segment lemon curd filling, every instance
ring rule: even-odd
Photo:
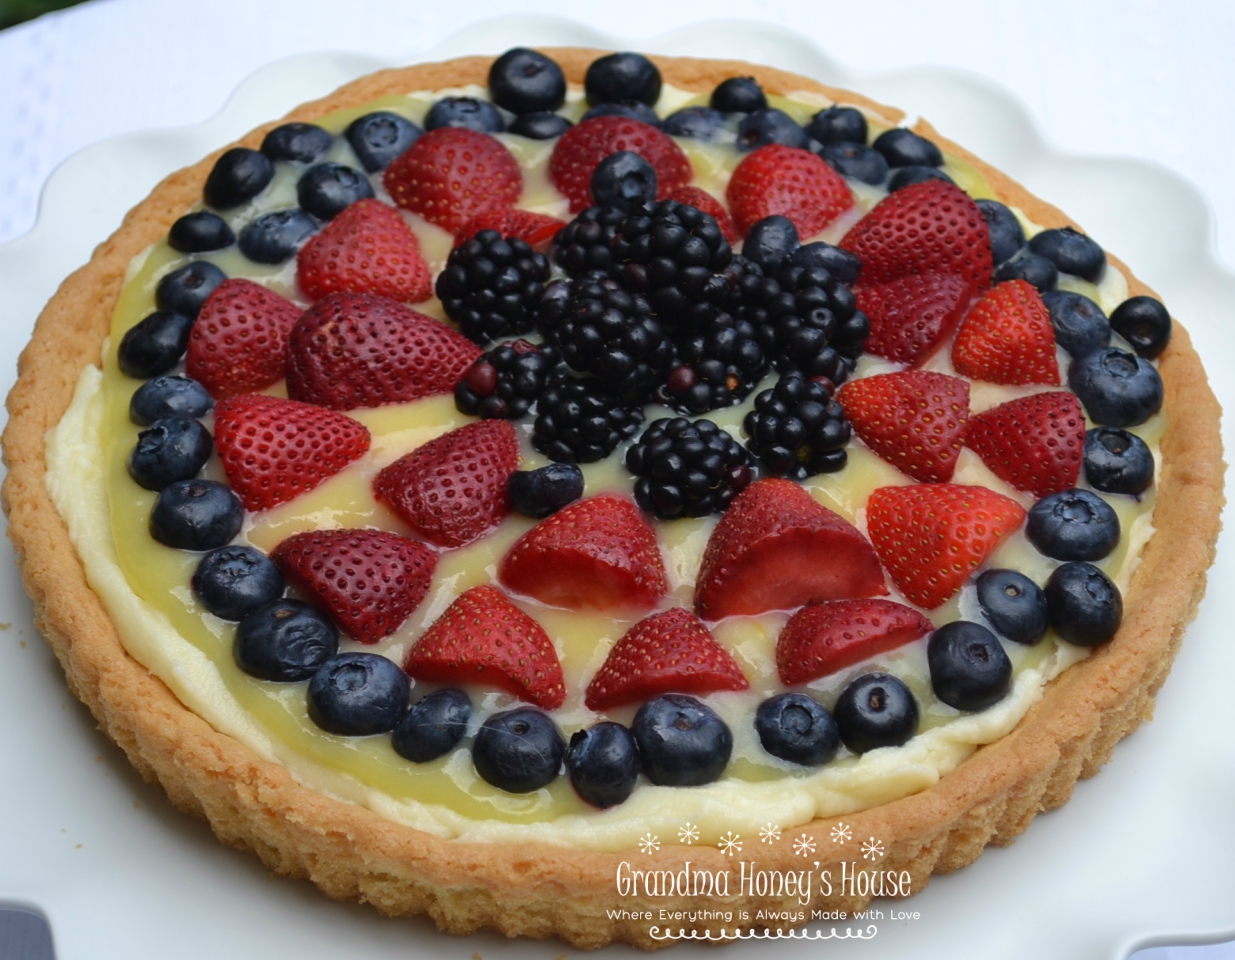
[[[705,843],[728,831],[751,834],[770,821],[784,828],[881,804],[926,789],[978,748],[1007,734],[1041,696],[1046,683],[1088,653],[1049,634],[1036,646],[1005,645],[1015,669],[1014,687],[1000,703],[978,714],[963,714],[933,697],[923,639],[813,682],[807,688],[829,709],[852,678],[879,668],[902,678],[920,702],[922,726],[908,744],[855,756],[842,748],[836,759],[821,768],[804,768],[773,758],[762,749],[752,724],[759,701],[781,691],[773,650],[787,614],[727,618],[713,628],[718,641],[733,653],[752,689],[703,697],[727,721],[734,735],[733,756],[721,780],[704,786],[674,789],[641,782],[627,802],[601,813],[582,803],[564,776],[532,794],[509,794],[480,780],[464,747],[430,764],[414,764],[395,754],[388,736],[349,738],[324,733],[306,715],[306,683],[278,684],[250,678],[235,665],[231,651],[235,628],[198,605],[188,584],[201,555],[167,548],[151,538],[146,525],[156,496],[130,479],[124,465],[141,429],[128,420],[129,401],[140,383],[119,372],[115,349],[124,333],[153,310],[156,282],[187,260],[162,240],[133,260],[100,365],[83,370],[70,410],[47,438],[48,487],[72,536],[92,588],[101,597],[129,653],[170,687],[189,709],[314,789],[439,836],[481,841],[546,841],[606,851],[633,846],[643,834],[696,824]],[[372,497],[371,481],[381,468],[433,438],[468,422],[449,395],[349,413],[373,432],[370,453],[311,492],[270,510],[248,515],[239,540],[268,551],[292,533],[319,528],[375,527],[410,534],[401,520]],[[552,715],[566,736],[601,719],[582,704],[586,684],[633,621],[517,601],[552,637],[566,678],[567,703]],[[341,649],[381,652],[399,663],[415,640],[466,588],[493,581],[502,555],[534,521],[514,515],[474,544],[442,554],[427,598],[396,633],[369,648],[344,639]],[[804,483],[815,499],[865,530],[864,505],[876,487],[913,482],[853,440],[845,469]],[[663,605],[690,605],[699,562],[717,518],[655,522],[672,590]],[[1140,498],[1101,494],[1120,516],[1120,545],[1099,565],[1125,592],[1152,528],[1153,489]],[[552,144],[501,134],[525,172],[520,207],[569,219],[567,205],[546,176]],[[353,119],[380,108],[418,121],[443,94],[486,96],[481,86],[388,98],[321,118],[318,124],[338,135]],[[731,144],[679,140],[695,170],[695,183],[720,197],[741,155]],[[245,276],[301,303],[294,262],[271,268],[250,262],[234,248],[204,255],[231,276]],[[298,169],[280,163],[274,181],[258,198],[227,216],[235,232],[262,213],[295,206]],[[988,565],[1018,569],[1041,584],[1058,563],[1039,554],[1019,532],[1003,543]],[[634,487],[619,450],[607,460],[584,467],[586,495]],[[1110,265],[1100,286],[1064,276],[1059,286],[1087,294],[1109,312],[1127,296],[1126,280]],[[985,485],[1029,507],[1033,501],[994,476],[971,451],[963,451],[953,482]],[[453,241],[448,233],[404,211],[434,275],[443,267]],[[885,192],[853,183],[856,206],[817,238],[836,242]],[[1042,389],[971,383],[972,413]],[[928,616],[935,624],[981,617],[971,586]],[[944,168],[971,196],[994,196],[979,172],[962,158],[948,157]],[[509,694],[473,688],[474,725],[517,702]],[[828,103],[816,94],[768,99],[802,122]],[[706,415],[737,438],[754,393],[743,405]],[[707,98],[667,86],[656,109],[663,115]],[[1160,413],[1133,431],[1157,452],[1166,419]],[[523,470],[547,463],[530,445],[530,422],[519,423]],[[360,167],[341,135],[325,159]],[[863,357],[857,376],[897,369],[879,358]],[[954,374],[945,349],[926,368]],[[565,110],[576,118],[586,107],[574,91]],[[604,715],[629,724],[635,705]],[[226,480],[216,456],[206,468],[212,479]],[[415,309],[445,319],[435,299]],[[870,113],[875,133],[892,124]],[[648,421],[671,413],[649,406]],[[1021,217],[1028,237],[1041,229]],[[433,685],[416,684],[413,700]]]

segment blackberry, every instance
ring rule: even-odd
[[[746,397],[768,371],[769,363],[752,324],[745,320],[737,320],[727,313],[719,313],[707,321],[696,335],[678,339],[678,357],[682,364],[673,370],[656,398],[668,405],[687,413],[701,413],[734,405]]]
[[[502,344],[480,356],[455,386],[455,400],[458,410],[469,415],[478,415],[484,419],[518,419],[524,416],[544,391],[550,376],[560,361],[560,355],[555,347],[539,345],[521,339]]]
[[[634,488],[635,498],[640,507],[662,518],[698,517],[724,512],[732,501],[753,480],[748,453],[736,440],[710,420],[692,421],[681,417],[655,420],[626,454],[625,465],[638,478]]]
[[[533,446],[554,461],[566,463],[588,463],[604,459],[624,440],[632,436],[644,419],[642,408],[636,404],[624,404],[608,391],[600,381],[593,378],[579,379],[569,376],[559,376],[550,382],[540,399],[533,430]]]
[[[818,381],[805,379],[796,373],[781,378],[774,388],[762,391],[756,396],[754,409],[747,414],[743,425],[748,437],[746,445],[750,452],[761,460],[769,473],[799,481],[820,473],[834,472],[844,467],[847,460],[845,446],[851,436],[851,428],[840,405],[833,400],[826,385]]]
[[[549,265],[544,255],[536,252],[521,238],[504,238],[496,230],[484,230],[451,251],[446,267],[437,278],[436,291],[448,316],[458,322],[463,333],[478,344],[493,340],[530,331],[549,275]]]
[[[626,215],[623,211],[615,208],[591,207],[581,213],[557,233],[551,255],[554,263],[572,277],[579,277],[591,271],[609,271],[613,263],[610,248],[619,226]]]

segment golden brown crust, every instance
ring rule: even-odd
[[[196,200],[217,153],[165,180],[61,287],[43,312],[19,363],[19,380],[7,400],[10,417],[2,442],[9,471],[2,492],[9,530],[39,626],[65,669],[68,684],[147,779],[160,782],[177,808],[208,819],[221,841],[253,851],[277,874],[309,878],[333,898],[367,900],[386,914],[429,914],[443,930],[461,934],[488,926],[512,936],[559,936],[581,948],[625,940],[646,948],[665,945],[649,935],[647,922],[607,919],[606,909],[686,908],[690,901],[617,896],[613,875],[623,856],[529,844],[481,845],[448,842],[385,820],[364,808],[329,799],[295,783],[286,771],[202,722],[128,654],[86,577],[44,484],[44,436],[68,408],[81,369],[97,361],[130,258],[165,234],[171,223]],[[1219,528],[1224,467],[1219,432],[1220,411],[1186,331],[1179,325],[1161,363],[1168,423],[1152,537],[1126,599],[1125,621],[1116,639],[1059,677],[1011,734],[978,752],[926,792],[847,817],[856,835],[882,837],[889,849],[880,869],[911,872],[914,893],[924,888],[932,872],[953,870],[975,860],[987,843],[1010,844],[1038,812],[1066,803],[1078,778],[1091,776],[1110,756],[1115,744],[1145,720],[1202,595]],[[288,118],[304,120],[394,93],[483,81],[491,59],[476,57],[376,73],[293,111]],[[667,82],[689,89],[709,90],[726,75],[752,75],[772,94],[808,90],[874,110],[895,123],[901,112],[783,71],[737,62],[656,58]],[[1071,223],[1064,214],[920,122],[918,129],[979,167],[1000,197],[1047,227]],[[576,84],[599,51],[549,50]],[[745,896],[726,903],[731,909],[786,908],[793,903]],[[718,850],[690,848],[695,867],[721,869],[727,865]],[[669,848],[639,863],[649,869],[681,868],[681,859]],[[861,909],[866,898],[834,895],[814,904],[820,908]],[[760,853],[761,867],[791,869],[791,856]],[[1151,292],[1115,260],[1128,277],[1132,294]],[[270,124],[240,140],[256,147]],[[826,832],[833,821],[817,821],[812,828]],[[703,922],[673,925],[703,931]]]

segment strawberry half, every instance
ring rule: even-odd
[[[926,371],[905,371],[862,378],[844,384],[835,396],[855,432],[875,454],[919,482],[943,482],[951,478],[961,451],[969,415],[969,383],[961,379]]]
[[[770,215],[783,215],[793,222],[803,240],[817,234],[853,205],[853,195],[843,177],[818,156],[808,150],[777,144],[769,144],[756,150],[743,159],[734,171],[726,191],[726,200],[738,230],[743,235],[758,221]]]
[[[912,608],[883,598],[834,601],[810,605],[797,612],[784,627],[777,642],[776,661],[781,682],[787,686],[802,684],[834,673],[846,667],[918,639],[934,629],[932,622]]]
[[[668,590],[663,560],[654,532],[632,500],[617,495],[604,494],[571,504],[536,525],[513,545],[499,566],[499,580],[510,589],[553,606],[574,609],[652,608]]]
[[[952,347],[952,362],[958,372],[973,379],[1006,385],[1060,384],[1054,334],[1049,312],[1037,290],[1026,281],[1018,279],[1001,283],[988,292],[972,309],[962,323]]]
[[[497,525],[509,511],[506,489],[507,478],[518,467],[519,445],[515,427],[507,420],[484,420],[463,426],[427,443],[381,470],[373,484],[376,498],[387,504],[426,541],[449,549],[467,544]]]
[[[215,443],[229,482],[247,510],[264,510],[308,492],[368,452],[372,438],[367,427],[343,414],[315,405],[263,395],[247,395],[221,401],[215,408]]]
[[[542,627],[492,586],[482,585],[467,590],[435,621],[408,652],[404,666],[405,671],[416,680],[453,684],[482,684],[502,689],[545,710],[554,710],[562,706],[565,698],[565,683],[560,662],[552,642]]]
[[[395,632],[426,596],[438,557],[434,551],[420,542],[388,532],[364,529],[311,531],[293,535],[280,543],[270,555],[288,578],[314,602],[324,608],[342,630],[360,643],[373,644]]]
[[[856,528],[812,498],[803,488],[788,480],[772,478],[754,482],[735,499],[712,534],[703,557],[696,586],[695,609],[699,616],[711,622],[732,615],[749,615],[771,610],[787,610],[823,600],[876,596],[887,593],[875,551]]]
[[[294,399],[342,410],[409,401],[453,391],[456,383],[481,353],[480,348],[442,323],[393,300],[367,294],[342,293],[320,300],[304,313],[289,335],[287,354],[287,385],[289,395]]]
[[[919,367],[930,359],[956,328],[970,305],[971,295],[968,283],[958,276],[933,272],[906,276],[886,283],[858,286],[854,291],[858,307],[870,319],[870,332],[863,348],[870,354]]]
[[[642,620],[630,629],[611,649],[606,660],[587,688],[585,704],[589,709],[599,711],[653,698],[665,693],[702,694],[720,690],[746,690],[750,685],[732,655],[718,643],[700,620],[684,608],[676,607]]]
[[[686,185],[675,189],[668,198],[680,203],[690,205],[713,217],[727,240],[733,245],[741,239],[731,217],[720,201],[711,194],[699,187],[692,185]]]
[[[952,484],[922,484],[914,486],[881,487],[873,492],[867,503],[867,525],[874,548],[896,586],[909,601],[929,609],[937,607],[953,596],[1007,535],[1016,530],[1024,520],[1025,510],[1013,500],[983,487]]]
[[[1058,391],[1037,394],[1012,400],[973,416],[966,431],[965,444],[974,450],[993,473],[1016,488],[1040,498],[1075,486],[1079,475],[1086,432],[1085,416],[1079,399],[1072,392]]]
[[[310,299],[317,300],[338,292],[370,293],[400,301],[416,303],[430,299],[433,294],[431,273],[421,254],[419,240],[396,210],[376,199],[363,199],[348,206],[302,248],[297,257],[297,276],[300,287]]]
[[[480,214],[469,221],[457,232],[455,246],[459,246],[483,230],[496,230],[505,238],[523,239],[531,246],[543,252],[556,234],[566,223],[560,219],[544,214],[518,209],[499,209]]]

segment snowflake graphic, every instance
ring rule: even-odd
[[[740,835],[736,834],[731,831],[727,831],[717,844],[718,848],[725,854],[732,857],[735,852],[740,852],[742,848],[742,843],[740,840]]]
[[[873,861],[883,856],[886,852],[882,842],[872,836],[868,841],[864,841],[861,846],[862,855],[864,859],[869,859]]]
[[[660,848],[660,843],[658,837],[648,832],[639,842],[639,846],[642,852],[649,855]]]
[[[768,822],[765,827],[760,829],[760,838],[762,842],[770,844],[781,838],[781,830],[779,826]]]
[[[842,822],[832,828],[831,833],[831,839],[833,843],[839,843],[843,845],[846,841],[852,839],[851,828]]]
[[[689,845],[699,839],[699,829],[697,825],[692,824],[688,821],[685,825],[678,830],[678,842]]]
[[[814,853],[816,846],[814,838],[805,834],[793,841],[794,850],[795,854],[804,857]]]

